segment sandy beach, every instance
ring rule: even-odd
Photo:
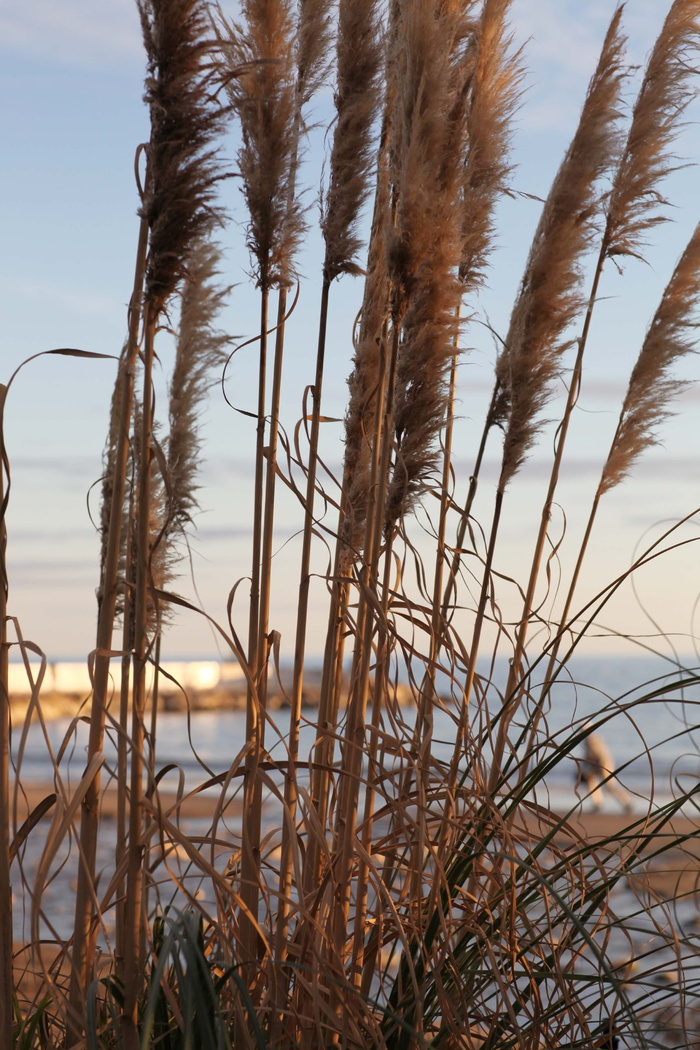
[[[568,816],[552,813],[529,813],[524,826],[529,835],[544,836],[555,824],[562,823],[554,836],[558,847],[575,850],[584,844],[600,844],[602,853],[614,853],[624,859],[637,854],[643,862],[637,861],[629,878],[640,884],[643,879],[652,891],[666,898],[700,892],[700,819],[676,814],[670,820],[653,814],[642,816],[620,812],[580,810]],[[165,814],[177,814],[184,820],[205,821],[212,818],[220,807],[220,790],[216,787],[207,791],[194,791],[179,799],[174,792],[160,791],[158,796],[160,806]],[[53,807],[49,803],[53,790],[53,785],[34,782],[22,785],[18,811],[18,825],[44,802],[47,808],[43,820],[52,818]],[[108,787],[102,794],[101,809],[103,819],[114,820],[117,815],[117,792]],[[238,796],[228,801],[225,811],[228,817],[242,817],[242,802]]]

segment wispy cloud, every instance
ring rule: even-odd
[[[513,20],[518,40],[527,41],[526,50],[531,65],[539,71],[530,82],[529,100],[521,112],[521,124],[531,130],[567,132],[580,109],[588,80],[595,67],[605,31],[619,0],[514,0]],[[655,35],[659,31],[664,6],[657,0],[637,0],[634,5],[628,4],[623,23],[630,39],[630,62],[641,63]]]
[[[695,457],[647,456],[641,460],[635,470],[634,478],[639,481],[646,481],[676,483],[680,481],[700,482],[700,464]],[[571,457],[566,460],[565,481],[589,479],[593,481],[601,476],[601,457]],[[521,482],[538,481],[549,477],[551,472],[551,460],[532,457],[520,475]],[[483,464],[481,475],[484,479],[494,480],[500,474],[500,461],[495,459],[486,459]],[[464,477],[471,468],[468,461],[454,460],[454,468],[458,476]]]
[[[53,0],[22,0],[22,3],[4,4],[0,13],[0,39],[4,50],[12,50],[61,63],[88,68],[138,60],[141,56],[140,31],[136,4],[131,0],[62,0],[61,4]]]

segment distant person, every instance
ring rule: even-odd
[[[578,762],[577,785],[583,782],[587,788],[593,809],[597,811],[601,809],[604,791],[608,790],[612,796],[620,802],[626,813],[632,809],[632,798],[612,774],[615,766],[611,753],[601,735],[595,732],[590,732],[584,741],[584,755]]]

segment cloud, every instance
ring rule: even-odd
[[[699,480],[700,466],[696,457],[649,456],[641,458],[630,477],[630,481],[649,482],[664,482],[675,483],[679,481]],[[563,472],[563,481],[575,479],[596,479],[600,477],[603,460],[599,457],[573,457],[566,457]],[[526,484],[528,480],[539,481],[549,477],[551,472],[551,460],[533,458],[528,460],[513,484],[517,484],[519,479]],[[492,480],[498,477],[500,469],[500,460],[486,459],[483,464],[481,475],[484,479]],[[468,476],[473,464],[466,460],[454,460],[453,465],[458,478]]]
[[[525,41],[526,60],[532,71],[528,81],[529,89],[520,117],[521,126],[540,131],[570,131],[580,111],[588,81],[595,69],[606,31],[618,0],[537,0],[515,0],[512,19],[518,41]],[[660,28],[663,12],[658,0],[637,0],[632,11],[629,4],[622,22],[629,37],[630,62],[642,63]]]
[[[5,5],[0,13],[0,38],[3,48],[73,66],[92,68],[129,62],[141,58],[141,40],[137,8],[133,0],[62,0],[61,4],[52,0],[21,0],[23,2]]]

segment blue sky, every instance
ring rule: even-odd
[[[137,13],[132,0],[25,0],[21,3],[0,2],[1,133],[4,151],[0,189],[2,215],[0,377],[3,382],[30,354],[66,345],[117,356],[124,337],[137,229],[133,160],[136,147],[149,133],[142,97],[143,62]],[[42,358],[21,371],[8,402],[6,427],[13,485],[9,516],[10,611],[20,619],[23,632],[53,658],[84,656],[93,646],[98,544],[87,508],[90,486],[99,478],[114,362]],[[568,526],[563,562],[570,560],[619,410],[627,375],[666,280],[699,215],[696,170],[677,172],[667,185],[674,220],[655,233],[647,264],[629,263],[624,277],[607,272],[590,344],[588,369],[560,496]],[[514,137],[517,190],[544,197],[570,134],[614,4],[612,0],[514,0],[515,38],[527,48],[528,88]],[[223,621],[228,590],[249,571],[250,466],[254,426],[231,411],[215,388],[203,421],[207,450],[192,557],[199,597],[210,616]],[[664,430],[664,447],[649,452],[633,479],[608,497],[602,511],[582,593],[588,596],[627,567],[641,538],[700,503],[697,390],[689,389],[679,405],[680,413]],[[522,197],[501,206],[497,254],[490,289],[475,306],[503,334],[539,206]],[[305,279],[299,306],[290,325],[283,422],[290,434],[299,416],[304,386],[313,380],[319,239],[313,228],[300,264]],[[510,494],[497,567],[507,576],[521,572],[537,522],[551,439],[547,433]],[[639,595],[672,632],[689,632],[700,579],[693,547],[640,574]],[[456,465],[466,479],[492,379],[493,345],[484,328],[473,326],[464,334],[470,348],[461,379]],[[253,334],[258,305],[245,273],[244,215],[234,179],[223,190],[232,221],[222,236],[227,262],[226,282],[236,285],[221,326],[243,339]],[[342,418],[359,285],[346,277],[334,290],[325,413]],[[281,493],[272,626],[291,637],[300,545],[294,536],[302,521],[292,496]],[[632,63],[641,64],[664,15],[660,0],[629,0],[625,17]],[[179,616],[166,637],[169,657],[211,655],[216,647],[204,621]],[[601,619],[617,631],[654,631],[627,587]],[[253,408],[255,353],[239,354],[230,371],[229,396],[243,408]],[[320,134],[311,144],[304,173],[312,228],[323,144]],[[324,446],[330,467],[340,467],[340,425],[328,423]],[[678,150],[697,162],[699,137],[695,123],[688,124]],[[316,595],[310,650],[322,648],[322,593]],[[158,403],[164,409],[171,348],[163,342]],[[477,514],[485,526],[491,513],[488,480],[483,485]],[[236,626],[245,635],[245,584],[233,609]],[[195,597],[185,566],[176,589]],[[697,361],[690,361],[685,373],[697,378]],[[608,639],[595,643],[608,652],[617,644]],[[318,116],[328,112],[328,96],[319,102]],[[233,167],[234,137],[226,146]],[[486,476],[495,472],[495,449]],[[697,104],[687,119],[698,121]]]

